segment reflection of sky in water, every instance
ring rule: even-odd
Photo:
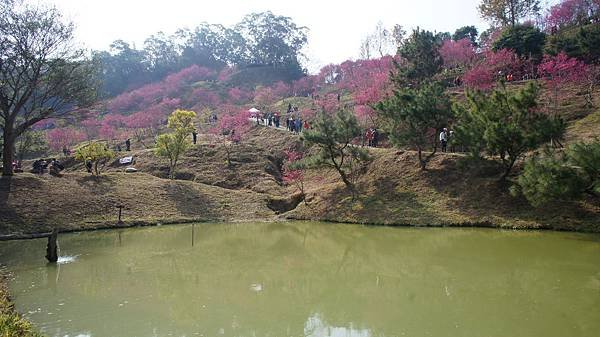
[[[309,317],[305,325],[304,331],[305,337],[321,337],[325,336],[336,337],[369,337],[373,334],[367,329],[356,329],[351,326],[349,327],[335,327],[327,325],[321,318],[318,314],[314,314],[310,317]]]

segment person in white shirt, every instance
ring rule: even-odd
[[[448,132],[447,128],[444,128],[441,133],[440,132],[439,139],[441,144],[441,148],[442,152],[447,152],[448,136]]]

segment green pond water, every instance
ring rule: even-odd
[[[47,265],[44,258],[46,239],[0,243],[0,263],[14,275],[10,285],[17,309],[47,336],[107,336],[392,336],[553,337],[600,336],[600,236],[570,233],[526,232],[468,229],[381,228],[300,222],[256,224],[199,224],[194,226],[193,246],[191,225],[67,234],[59,236],[61,258],[57,266]]]

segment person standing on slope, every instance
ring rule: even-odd
[[[447,152],[448,136],[448,129],[446,128],[444,128],[441,133],[440,132],[439,139],[441,144],[441,148],[442,152]]]

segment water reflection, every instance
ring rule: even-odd
[[[314,314],[313,316],[309,317],[305,325],[304,332],[305,337],[319,337],[323,336],[340,337],[368,337],[372,336],[369,330],[365,329],[356,329],[351,326],[349,327],[336,327],[327,325],[320,317],[318,314]]]
[[[600,243],[583,235],[562,233],[538,233],[461,229],[396,229],[310,223],[286,223],[282,224],[203,225],[136,229],[65,235],[60,238],[61,254],[69,263],[48,266],[43,259],[45,242],[41,240],[0,243],[0,260],[16,275],[12,287],[18,308],[49,336],[321,336],[558,336],[595,336],[600,326]]]

